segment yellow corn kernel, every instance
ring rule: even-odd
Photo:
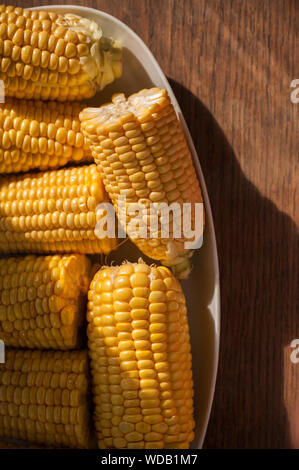
[[[141,261],[137,264],[129,264],[101,269],[95,276],[90,285],[88,311],[88,332],[95,411],[95,423],[99,448],[105,448],[109,439],[110,447],[119,448],[167,448],[176,442],[179,447],[187,448],[193,439],[194,420],[193,415],[193,387],[190,346],[185,298],[180,286],[170,271],[164,267],[150,267]],[[147,289],[148,285],[147,306],[141,309],[143,318],[136,321],[132,315],[134,311],[136,289]],[[129,301],[127,311],[119,313],[119,297],[121,302]],[[164,304],[163,315],[150,313],[157,306]],[[101,308],[103,300],[110,307],[108,316]],[[157,333],[151,334],[151,331],[163,331],[163,338]],[[110,344],[118,344],[118,348],[110,347]],[[174,306],[172,298],[177,299]],[[123,339],[124,330],[127,336]],[[172,314],[168,315],[169,307]],[[111,356],[111,349],[115,350]]]

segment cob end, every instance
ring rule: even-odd
[[[177,243],[176,240],[170,240],[167,244],[166,258],[163,260],[161,260],[162,264],[166,266],[170,269],[177,279],[184,280],[188,279],[189,276],[192,269],[191,257],[193,256],[194,250],[189,250],[185,251],[182,247],[182,243]]]
[[[102,28],[94,21],[71,14],[66,14],[61,21],[63,25],[68,27],[69,30],[85,34],[89,38],[90,44],[90,55],[81,57],[80,61],[83,69],[86,72],[94,86],[97,90],[101,90],[107,85],[113,82],[115,78],[119,78],[122,73],[122,49],[120,41],[114,40],[109,38],[103,37]]]
[[[192,270],[192,264],[189,257],[185,257],[184,259],[170,266],[168,266],[169,268],[177,279],[183,280],[187,280]]]

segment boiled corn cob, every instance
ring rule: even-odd
[[[13,98],[7,98],[4,104],[0,104],[0,173],[10,173],[25,172],[32,169],[46,170],[63,166],[70,162],[92,161],[91,153],[88,149],[80,129],[79,113],[83,106],[78,103],[65,104],[54,102],[46,103],[39,101],[18,100]]]
[[[103,37],[101,28],[93,21],[70,14],[59,14],[43,11],[32,11],[1,5],[0,10],[0,78],[5,84],[5,95],[20,98],[63,101],[90,98],[99,90],[121,75],[121,47],[119,42]]]
[[[138,448],[147,449],[170,448],[187,448],[193,439],[193,387],[189,335],[185,299],[179,283],[167,267],[150,267],[142,262],[136,264],[125,264],[120,267],[112,267],[100,270],[92,281],[89,294],[88,313],[88,340],[95,410],[95,422],[99,448]]]
[[[90,261],[83,255],[57,256],[32,256],[0,259],[0,340],[3,340],[6,346],[29,348],[65,350],[79,348],[82,344],[81,330],[85,314],[84,298],[89,286]]]
[[[26,445],[25,443],[23,444],[22,445],[15,442],[11,442],[2,440],[2,442],[0,439],[0,450],[7,449],[7,450],[22,449],[41,449],[44,447],[40,447],[35,445]]]
[[[190,270],[189,258],[192,252],[185,249],[186,237],[176,237],[172,223],[176,218],[170,214],[169,236],[162,238],[163,218],[159,213],[157,227],[150,236],[141,237],[137,232],[127,230],[132,220],[128,208],[130,204],[143,207],[142,216],[147,228],[151,219],[151,205],[178,203],[181,210],[184,203],[191,203],[192,228],[194,231],[195,219],[194,207],[196,203],[202,203],[202,195],[188,146],[174,109],[165,90],[154,88],[149,90],[143,90],[126,100],[123,94],[114,95],[112,103],[96,108],[87,108],[80,113],[81,127],[91,146],[94,158],[100,169],[104,183],[121,223],[126,227],[128,234],[142,252],[152,258],[172,267],[175,273],[181,278],[187,277]],[[119,196],[126,196],[126,215],[119,208]],[[183,228],[183,217],[181,213],[178,218]],[[203,233],[199,233],[198,240]]]
[[[0,436],[15,439],[19,439],[43,445],[81,448],[89,447],[91,430],[89,415],[89,405],[88,366],[87,353],[83,351],[62,352],[30,350],[6,350],[6,364],[0,364]]]
[[[108,199],[97,167],[93,165],[64,169],[35,174],[15,175],[0,178],[0,253],[101,253],[107,254],[116,247],[116,240],[111,238],[98,238],[95,232],[96,225],[103,215],[101,211],[95,211],[98,205]]]

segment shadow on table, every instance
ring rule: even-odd
[[[246,179],[235,155],[224,134],[211,114],[196,96],[175,81],[169,79],[184,114],[196,147],[204,173],[213,212],[220,263],[222,315],[220,361],[214,404],[204,447],[257,448],[283,448],[292,446],[287,411],[284,404],[284,348],[288,346],[298,331],[298,323],[293,301],[295,297],[295,259],[296,227],[291,218],[279,211],[271,201],[261,195],[252,183]]]

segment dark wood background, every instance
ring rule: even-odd
[[[299,318],[296,312],[296,290],[298,233],[295,224],[298,217],[296,210],[296,164],[298,160],[298,117],[299,105],[291,102],[291,80],[299,78],[298,41],[299,0],[81,0],[79,4],[100,9],[117,17],[134,29],[151,49],[169,78],[184,112],[198,151],[212,204],[220,259],[222,298],[222,321],[220,363],[213,409],[205,443],[206,448],[270,448],[299,447],[299,366],[290,361],[292,339],[299,338]],[[50,1],[36,0],[25,4],[31,6],[50,3]],[[53,0],[52,4],[76,4],[75,0],[65,1]],[[10,2],[23,7],[25,2],[16,1]]]

